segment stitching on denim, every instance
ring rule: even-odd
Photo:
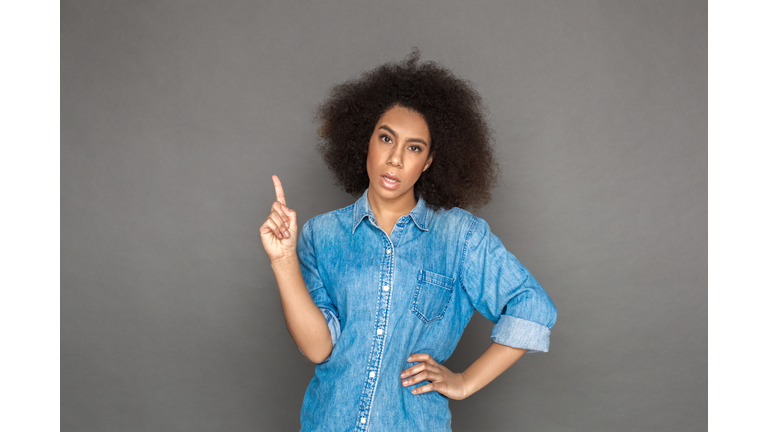
[[[433,285],[452,291],[455,281],[454,279],[437,273],[426,270],[422,270],[423,273],[420,272],[419,276],[420,280],[424,279],[423,280]]]
[[[305,225],[305,227],[308,232],[309,241],[311,248],[312,258],[314,261],[311,265],[319,272],[317,264],[317,258],[315,249],[314,234],[313,226],[315,219],[319,216],[317,216],[310,219]],[[325,287],[321,285],[312,289],[311,290],[308,286],[307,289],[310,294],[319,289]]]
[[[374,402],[380,376],[382,358],[380,356],[374,360],[373,367],[376,371],[376,375],[374,383],[370,390],[370,399],[366,407],[366,390],[368,384],[364,383],[358,410],[358,419],[361,414],[367,413],[366,419],[370,420],[370,413]],[[387,267],[394,273],[394,246],[389,238],[380,227],[376,226],[384,235],[381,239],[381,243],[384,247],[384,255],[380,262],[379,281],[377,288],[377,293],[385,280]],[[382,311],[384,319],[384,328],[388,328],[389,309],[391,305],[392,291],[395,288],[390,285],[390,292],[387,301],[383,299],[381,294],[377,294],[377,309],[376,319],[379,315],[379,311]],[[374,358],[374,354],[376,347],[376,337],[375,335],[365,364],[367,364]],[[369,421],[362,425],[356,418],[355,430],[360,431],[367,431],[370,425]],[[384,333],[381,345],[381,354],[383,355],[385,349],[387,337],[387,332]],[[386,249],[391,249],[390,254],[386,254]]]
[[[310,219],[309,223],[306,224],[308,229],[312,246],[313,254],[313,256],[317,256],[314,247],[314,235],[313,226],[315,218],[311,218],[313,219]]]
[[[388,256],[385,252],[385,261],[389,259],[390,275],[389,279],[390,285],[390,290],[388,295],[384,295],[387,297],[386,306],[384,310],[384,328],[388,330],[388,323],[390,310],[394,288],[391,283],[394,279],[395,263],[395,258],[394,247],[389,236],[385,236],[385,247],[391,248],[391,252]],[[387,336],[388,332],[385,331],[381,345],[381,356],[377,359],[375,364],[376,374],[375,381],[372,390],[372,394],[370,400],[370,408],[368,418],[370,420],[370,413],[375,400],[376,392],[380,378],[381,367],[381,363],[386,346]],[[365,430],[367,431],[370,426],[370,421],[365,424]]]
[[[415,315],[425,324],[440,320],[443,318],[453,297],[454,292],[453,287],[448,288],[429,282],[426,273],[436,275],[449,280],[453,280],[452,278],[422,269],[419,271],[417,287],[412,301],[411,312]],[[417,309],[417,301],[422,290],[422,286],[426,283],[449,292],[448,297],[440,313],[431,319],[428,319],[422,312]]]
[[[410,218],[412,219],[414,223],[420,230],[428,232],[429,231],[428,226],[429,226],[430,212],[429,208],[425,206],[424,213],[423,221],[418,219],[414,214],[412,210],[409,214]],[[418,207],[418,202],[417,205]]]
[[[459,272],[458,279],[461,286],[464,291],[469,295],[464,280],[464,265],[466,258],[469,238],[473,233],[478,221],[477,217],[473,216],[472,223],[471,223],[464,240],[464,245],[462,249],[462,254],[461,261],[459,265]]]

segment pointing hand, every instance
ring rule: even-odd
[[[263,245],[271,260],[273,261],[282,259],[291,255],[295,255],[296,249],[298,230],[296,212],[287,207],[284,193],[281,182],[277,176],[273,174],[272,178],[275,189],[276,196],[276,200],[271,207],[271,212],[268,218],[260,228],[260,233]]]

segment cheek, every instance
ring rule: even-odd
[[[368,173],[369,177],[371,177],[371,171],[375,168],[377,155],[376,156],[375,146],[369,143],[366,162],[366,169]]]
[[[412,165],[412,170],[410,174],[414,182],[418,180],[423,173],[426,162],[425,158],[419,158],[418,161],[414,161]]]

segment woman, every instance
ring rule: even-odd
[[[490,231],[488,224],[460,207],[476,207],[488,202],[497,171],[490,145],[490,132],[483,117],[481,99],[468,83],[437,64],[418,62],[418,51],[401,63],[383,65],[356,79],[335,87],[319,111],[322,156],[345,191],[362,196],[351,206],[311,218],[298,234],[295,212],[288,208],[279,178],[273,176],[277,199],[260,232],[278,282],[287,327],[300,350],[318,366],[306,392],[301,415],[302,431],[329,430],[385,431],[402,430],[449,431],[451,426],[447,398],[462,399],[480,390],[527,352],[548,351],[550,329],[556,320],[556,309],[537,281]],[[443,366],[475,310],[495,322],[491,346],[463,373],[454,373]]]

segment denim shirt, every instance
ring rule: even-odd
[[[556,309],[546,293],[534,278],[491,232],[486,222],[459,208],[434,212],[420,199],[411,212],[399,218],[389,236],[377,223],[368,201],[367,190],[358,201],[348,207],[314,217],[303,226],[297,247],[302,274],[311,297],[325,316],[334,345],[331,355],[317,366],[304,398],[301,414],[302,431],[450,431],[450,413],[446,397],[434,391],[419,395],[412,395],[410,390],[427,382],[404,388],[399,377],[401,371],[415,364],[405,360],[413,353],[428,353],[439,363],[445,362],[452,353],[475,310],[495,323],[491,337],[497,343],[534,352],[548,352],[550,329],[556,321]]]

